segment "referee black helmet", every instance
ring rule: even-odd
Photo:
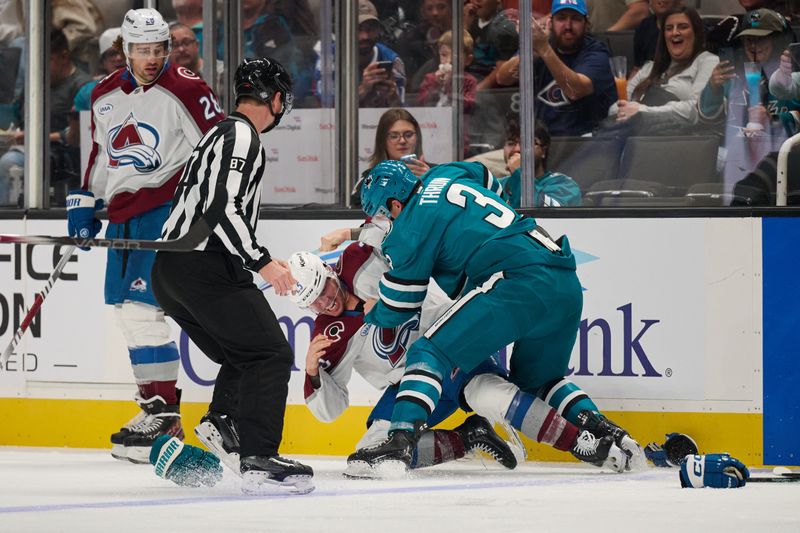
[[[266,131],[268,131],[278,125],[283,115],[291,111],[293,104],[292,80],[285,68],[277,61],[271,58],[265,57],[257,59],[245,59],[237,68],[234,80],[234,95],[237,106],[241,97],[247,96],[263,102],[268,105],[276,92],[281,92],[281,111],[275,114],[275,119],[273,123]]]

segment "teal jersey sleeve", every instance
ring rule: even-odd
[[[536,207],[563,207],[578,206],[582,205],[582,199],[580,187],[573,179],[563,174],[555,172],[548,172],[535,180]]]

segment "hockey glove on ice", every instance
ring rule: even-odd
[[[701,488],[705,487],[720,488],[736,488],[745,486],[747,480],[750,476],[749,471],[743,463],[726,453],[718,454],[694,455],[687,456],[681,461],[679,477],[683,488]]]
[[[90,239],[95,237],[102,227],[101,221],[95,217],[96,211],[102,209],[104,204],[103,199],[96,199],[91,192],[83,190],[71,190],[66,199],[66,204],[68,223],[68,232],[71,237],[76,237],[86,239]],[[88,247],[81,247],[82,250],[88,250]]]
[[[658,467],[675,467],[679,466],[682,459],[688,455],[694,455],[698,453],[698,448],[694,440],[687,435],[679,433],[671,433],[666,435],[666,442],[662,445],[651,443],[644,450],[646,458]]]
[[[167,435],[161,435],[154,442],[151,449],[149,460],[155,467],[155,471],[158,476],[172,481],[181,486],[188,486],[197,487],[201,485],[213,486],[222,479],[223,472],[219,459],[211,453],[194,446],[184,443],[175,437]]]

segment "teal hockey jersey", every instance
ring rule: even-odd
[[[436,166],[423,176],[421,188],[411,196],[403,210],[394,221],[382,245],[382,252],[391,266],[379,284],[379,300],[367,316],[366,322],[389,328],[401,323],[420,309],[431,278],[454,300],[466,289],[479,285],[495,272],[534,265],[544,265],[575,270],[575,261],[564,238],[561,253],[554,253],[526,235],[537,227],[534,219],[521,217],[504,201],[500,184],[481,163],[458,162]]]

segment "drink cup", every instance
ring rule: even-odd
[[[612,73],[614,77],[619,101],[620,100],[627,100],[627,56],[614,56],[609,60]]]
[[[744,68],[745,76],[749,95],[748,100],[749,107],[758,106],[761,102],[760,88],[761,76],[761,68],[759,63],[753,62],[744,62]]]
[[[615,77],[614,79],[618,97],[618,101],[619,100],[627,101],[627,79]]]

